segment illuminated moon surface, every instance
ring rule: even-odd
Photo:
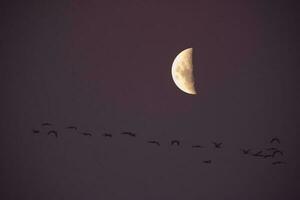
[[[194,95],[197,93],[196,92],[194,84],[193,67],[193,63],[192,59],[193,49],[189,48],[184,50],[178,54],[173,62],[172,67],[171,74],[172,72],[172,77],[177,87],[184,92],[190,94]]]

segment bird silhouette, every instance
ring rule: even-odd
[[[283,156],[283,152],[279,150],[277,150],[273,152],[272,157],[275,157],[276,154],[281,154],[279,155]]]
[[[214,144],[215,148],[221,148],[222,143],[212,142]]]
[[[274,161],[276,162],[272,162],[272,165],[285,164],[286,164],[286,162],[280,161]]]
[[[280,142],[279,138],[275,137],[276,138],[272,138],[270,141],[270,143],[278,142],[276,143],[280,144]]]
[[[67,127],[65,128],[67,129],[71,129],[75,130],[79,129],[75,126],[69,126]]]
[[[251,155],[258,157],[263,157],[262,152],[263,151],[259,151],[254,154]]]
[[[267,155],[262,156],[265,158],[274,157],[272,155],[267,154]]]
[[[52,126],[52,124],[47,122],[45,122],[40,125],[44,126]]]
[[[84,132],[80,134],[83,134],[81,135],[88,136],[92,136],[92,134],[87,132]]]
[[[205,148],[203,146],[199,145],[193,145],[192,148]]]
[[[147,142],[151,144],[157,144],[155,145],[160,146],[160,143],[158,141],[152,140]]]
[[[210,160],[204,160],[203,163],[210,164],[213,162]]]
[[[279,149],[272,147],[270,148],[266,148],[266,150],[271,151],[275,151]]]
[[[41,133],[40,132],[40,131],[35,129],[34,129],[31,131],[35,134]]]
[[[103,136],[106,137],[110,137],[111,139],[112,135],[113,134],[105,133],[104,133]]]
[[[180,145],[180,141],[178,140],[172,140],[171,143],[171,145],[175,145],[175,143],[178,147]]]
[[[136,134],[131,132],[123,132],[120,134],[127,135],[132,137],[136,137]]]
[[[54,130],[50,130],[48,133],[48,135],[53,134],[57,139],[58,136],[58,132]]]
[[[241,149],[244,155],[245,154],[249,154],[250,153],[250,149]]]

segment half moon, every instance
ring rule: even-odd
[[[172,77],[177,87],[184,92],[190,94],[195,95],[196,93],[194,81],[193,70],[193,63],[192,58],[193,50],[192,48],[188,48],[179,53],[173,61],[171,73],[172,73]]]

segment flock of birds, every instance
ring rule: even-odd
[[[247,149],[241,148],[240,151],[245,155],[267,159],[270,158],[276,158],[278,155],[282,157],[284,155],[283,151],[275,147],[270,147],[261,150],[255,151],[251,149]],[[57,130],[51,129],[52,126],[53,128],[53,124],[46,122],[41,124],[42,127],[49,127],[51,128],[47,131],[47,135],[56,137],[57,139],[59,136],[59,134]],[[126,132],[122,132],[119,134],[123,135],[126,135],[130,137],[137,137],[136,133],[131,132],[127,131]],[[279,144],[281,143],[279,138],[275,137],[270,140],[269,144]],[[221,149],[223,144],[222,142],[212,142],[213,146],[217,149]],[[170,141],[170,145],[173,146],[180,146],[181,142],[175,139]],[[156,140],[148,140],[147,143],[152,144],[157,146],[161,146],[160,142]],[[286,164],[286,162],[284,161],[278,160],[272,162],[272,165],[279,165]],[[80,134],[84,136],[91,137],[94,135],[90,132],[77,132]],[[78,131],[78,127],[74,126],[67,126],[69,127],[65,127],[65,129],[74,130],[74,131]],[[113,135],[109,133],[105,133],[101,135],[107,138],[111,138],[114,136]],[[40,134],[42,130],[34,129],[31,131],[35,134]],[[195,148],[205,148],[204,146],[200,145],[193,145],[190,147]],[[211,164],[213,160],[204,160],[203,163],[207,164]]]

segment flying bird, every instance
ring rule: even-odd
[[[178,147],[180,145],[180,141],[178,140],[172,140],[171,143],[171,145],[175,145],[175,143]]]
[[[269,155],[264,155],[264,158],[267,158],[272,157],[274,156],[267,154]]]
[[[222,143],[212,142],[215,146],[215,148],[221,148]]]
[[[136,134],[131,132],[123,132],[120,134],[127,135],[132,137],[136,137]]]
[[[280,161],[274,161],[276,162],[272,162],[272,165],[285,164],[286,164],[286,162]]]
[[[151,144],[157,144],[155,145],[160,146],[160,143],[158,141],[152,140],[147,142]]]
[[[279,155],[283,156],[283,152],[279,150],[277,150],[273,152],[272,157],[275,157],[276,154],[281,154]]]
[[[272,147],[270,148],[265,149],[269,151],[275,151],[279,149]]]
[[[251,155],[258,157],[263,157],[262,152],[263,151],[259,151],[256,153]]]
[[[199,145],[193,145],[192,148],[205,148],[203,146]]]
[[[48,133],[48,135],[53,134],[57,139],[58,136],[58,132],[54,130],[50,130]]]
[[[65,128],[67,129],[71,129],[75,130],[79,129],[75,126],[69,126],[67,127]]]
[[[104,133],[103,136],[106,137],[110,137],[111,139],[112,135],[113,134],[105,133]]]
[[[31,131],[35,134],[41,133],[40,132],[40,131],[35,129],[34,129]]]
[[[275,137],[276,138],[272,138],[270,142],[271,143],[278,142],[276,143],[280,144],[280,142],[279,138]]]
[[[52,126],[52,124],[47,122],[40,124],[43,126]]]
[[[249,154],[250,153],[250,149],[241,149],[244,155],[245,154]]]
[[[92,136],[92,134],[87,132],[84,132],[80,134],[83,134],[81,135],[88,136]]]
[[[213,162],[210,160],[204,160],[203,163],[210,164]]]

